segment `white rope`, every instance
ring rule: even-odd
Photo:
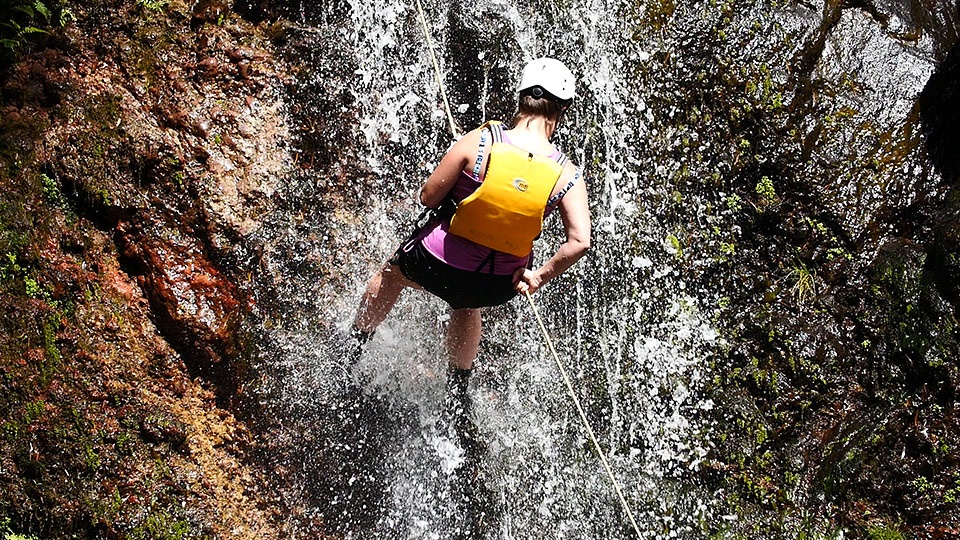
[[[428,50],[435,70],[435,74],[439,90],[444,104],[447,117],[452,134],[455,138],[459,136],[459,131],[453,118],[452,113],[444,88],[441,70],[436,56],[434,52],[434,48],[431,36],[420,0],[416,0],[416,4],[428,47]]]
[[[552,341],[528,289],[525,293],[550,351],[554,359],[569,393],[576,407],[583,425],[608,476],[613,485],[620,502],[638,538],[643,538],[632,513],[624,497],[619,483],[616,479],[608,462],[596,438],[565,369],[555,349]]]

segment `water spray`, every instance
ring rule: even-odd
[[[451,109],[445,92],[441,70],[435,53],[433,44],[422,5],[420,0],[415,0],[427,44],[427,48],[433,64],[440,94],[443,101],[447,118],[451,132],[454,138],[459,137],[459,131],[453,118]]]
[[[612,483],[622,507],[626,513],[638,538],[642,538],[639,528],[622,492],[621,486],[614,475],[576,394],[570,379],[556,351],[552,341],[531,295],[529,290],[524,290],[525,294],[533,311],[536,320],[542,332],[545,341],[553,357],[571,398],[578,412],[580,419],[607,474]]]

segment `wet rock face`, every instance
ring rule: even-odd
[[[191,15],[191,27],[195,29],[205,24],[215,24],[222,23],[229,13],[229,6],[225,3],[219,0],[201,0],[194,5]]]
[[[349,13],[351,3],[346,0],[337,0],[331,1],[321,0],[238,0],[233,4],[233,9],[251,21],[258,22],[282,19],[302,24],[317,25],[326,22],[335,21]]]
[[[182,231],[166,229],[162,240],[143,224],[132,225],[125,223],[119,227],[118,244],[125,265],[135,278],[150,302],[156,323],[197,375],[213,382],[224,396],[234,396],[239,385],[236,362],[240,361],[243,346],[240,329],[244,314],[249,310],[240,291],[203,253],[202,247],[195,239],[183,236]]]
[[[47,538],[144,536],[147,528],[213,537],[244,531],[248,538],[278,538],[274,523],[249,500],[262,480],[242,455],[251,437],[228,409],[239,393],[246,352],[241,323],[254,307],[244,286],[245,263],[257,257],[255,243],[246,241],[257,232],[261,215],[274,209],[276,188],[291,166],[284,100],[285,68],[271,53],[268,37],[214,1],[200,11],[177,0],[169,2],[104,2],[70,7],[77,19],[50,40],[47,50],[24,58],[0,79],[0,175],[5,197],[0,209],[0,369],[5,375],[0,405],[5,425],[0,484],[10,496],[0,500],[0,517],[12,517],[14,530]]]
[[[190,14],[197,30],[187,33],[170,17],[150,23],[137,8],[123,8],[114,17],[136,23],[117,26],[122,30],[106,35],[96,50],[88,49],[87,35],[97,33],[98,20],[81,18],[67,33],[77,50],[69,55],[53,49],[32,66],[35,73],[46,78],[40,86],[29,72],[20,72],[9,84],[56,93],[58,101],[40,151],[49,175],[61,185],[78,212],[115,238],[128,272],[136,277],[152,306],[158,326],[196,372],[223,383],[223,397],[227,401],[237,387],[235,362],[243,348],[239,323],[251,306],[238,285],[239,268],[227,262],[238,250],[239,243],[258,229],[258,217],[272,208],[276,186],[293,160],[284,148],[288,139],[282,94],[284,74],[264,49],[225,21],[232,15],[216,2],[206,2]]]
[[[960,317],[960,300],[960,193],[955,188],[951,193],[943,212],[940,216],[938,226],[934,233],[934,242],[931,257],[931,270],[938,287],[955,308],[955,316]]]
[[[863,519],[862,510],[902,516],[917,535],[936,534],[926,524],[956,528],[957,503],[952,494],[953,480],[920,486],[938,466],[953,472],[957,458],[934,442],[955,439],[957,368],[945,359],[958,357],[956,268],[957,240],[956,151],[945,149],[955,141],[957,8],[952,2],[827,2],[776,7],[758,4],[697,19],[696,12],[677,9],[672,18],[678,37],[700,32],[703,42],[677,38],[679,59],[665,59],[673,92],[660,98],[685,113],[657,120],[684,133],[684,124],[700,122],[697,136],[730,149],[704,158],[684,158],[695,180],[680,192],[721,208],[735,201],[736,212],[720,219],[737,254],[725,262],[692,261],[729,307],[723,326],[734,341],[717,398],[724,416],[716,423],[726,442],[715,452],[723,466],[735,464],[726,479],[751,496],[733,505],[741,510],[794,501],[829,516],[834,504],[833,523],[864,531],[888,518]],[[692,232],[691,247],[717,242],[710,234]],[[892,433],[904,433],[908,443],[894,442]],[[901,486],[885,496],[879,485]],[[900,455],[879,443],[880,439],[900,450]],[[909,516],[893,509],[910,507]]]
[[[927,148],[931,159],[945,181],[955,184],[960,180],[960,159],[956,151],[956,141],[960,139],[960,46],[954,45],[929,80],[919,99],[920,115]]]

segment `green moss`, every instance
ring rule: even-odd
[[[54,374],[62,363],[62,357],[56,341],[56,333],[59,323],[55,318],[52,317],[45,320],[42,324],[42,335],[44,355],[44,360],[40,368],[40,377],[41,385],[46,386],[50,383]]]
[[[60,190],[59,184],[51,177],[42,173],[40,175],[41,188],[45,199],[52,204],[57,205],[61,205],[63,202],[63,196]]]
[[[879,523],[881,524],[872,525],[868,527],[867,533],[869,540],[904,540],[906,538],[897,525],[886,523]]]
[[[666,239],[670,246],[675,258],[679,259],[683,259],[683,247],[679,239],[676,235],[669,234]]]
[[[655,0],[645,4],[646,12],[642,20],[654,30],[659,31],[665,29],[670,23],[677,8],[677,4],[675,0]]]
[[[812,295],[816,294],[814,273],[808,269],[806,265],[798,261],[790,271],[789,275],[794,283],[791,289],[795,299],[799,303],[805,303]]]
[[[160,12],[164,10],[169,4],[169,0],[137,0],[137,3],[146,9],[153,12]]]
[[[928,478],[924,476],[920,476],[912,481],[911,485],[916,492],[921,495],[925,494],[930,491],[934,489],[934,485],[932,483]]]
[[[145,522],[132,530],[129,536],[130,540],[180,540],[192,536],[193,531],[191,525],[185,520],[173,518],[168,511],[160,511],[149,515]]]
[[[3,540],[38,540],[37,536],[16,533],[11,529],[12,523],[10,517],[0,518],[0,536],[2,536]]]
[[[943,498],[943,501],[947,504],[954,504],[960,501],[960,482],[957,483],[959,484],[945,491]]]
[[[97,471],[100,467],[101,463],[100,456],[94,448],[92,441],[86,439],[83,443],[83,461],[88,471],[92,473]]]
[[[741,211],[742,207],[742,200],[739,195],[735,194],[731,194],[724,199],[728,209],[732,212],[736,213]]]
[[[136,444],[136,439],[129,431],[122,431],[116,436],[115,445],[118,454],[126,456],[133,455]]]
[[[758,182],[755,187],[755,191],[759,198],[760,203],[767,206],[774,205],[779,202],[779,197],[772,180],[767,176],[763,176]]]
[[[25,294],[29,297],[35,299],[39,299],[41,295],[42,290],[36,280],[31,277],[27,276],[23,278]]]
[[[43,415],[46,409],[46,403],[41,399],[28,403],[25,407],[23,421],[25,425],[31,425]]]
[[[102,94],[104,95],[92,96],[85,101],[84,110],[87,121],[93,125],[101,134],[110,136],[115,135],[121,118],[121,100],[119,96]],[[103,154],[103,146],[97,146],[101,155]]]
[[[87,500],[87,506],[97,521],[105,524],[112,525],[120,516],[123,505],[123,500],[121,494],[116,487],[109,495],[102,499]]]

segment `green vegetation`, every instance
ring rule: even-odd
[[[870,525],[867,530],[869,540],[907,540],[898,526],[886,523],[881,523],[879,524]]]
[[[683,248],[682,244],[680,240],[676,235],[670,234],[666,239],[670,250],[677,259],[683,259]]]
[[[64,0],[8,0],[0,5],[0,71],[21,55],[29,51],[32,46],[42,42],[52,29],[66,25],[73,17]]]
[[[812,295],[816,294],[814,273],[800,261],[790,271],[790,275],[794,283],[791,288],[791,292],[798,303],[805,303]]]
[[[192,529],[188,521],[175,519],[169,513],[162,511],[156,513],[152,513],[143,524],[135,528],[130,534],[129,538],[132,540],[181,540],[191,536]]]
[[[11,528],[11,519],[8,517],[0,518],[0,537],[3,540],[40,540],[35,536],[15,533]]]
[[[741,211],[742,207],[742,200],[740,196],[736,194],[732,194],[725,197],[725,202],[727,206],[730,211],[736,213]]]
[[[169,3],[169,0],[137,0],[137,3],[144,7],[146,9],[153,12],[160,12],[164,10]]]
[[[777,204],[779,201],[779,197],[772,181],[768,176],[763,176],[758,182],[755,187],[755,192],[759,198],[760,206],[771,206]]]
[[[42,173],[39,175],[40,179],[42,192],[46,201],[54,205],[64,205],[64,198],[61,192],[60,187],[56,180],[45,174]]]

